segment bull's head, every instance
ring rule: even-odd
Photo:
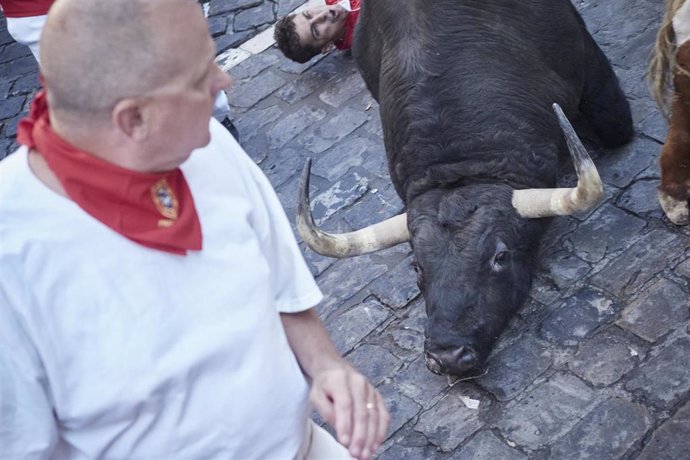
[[[417,196],[407,204],[408,212],[364,229],[344,234],[328,234],[317,228],[311,214],[308,194],[310,162],[306,165],[302,177],[297,219],[298,230],[309,247],[322,255],[341,258],[372,252],[410,240],[413,247],[419,287],[425,299],[429,321],[426,330],[425,352],[427,367],[434,372],[465,376],[476,372],[481,368],[493,345],[515,310],[524,302],[531,280],[531,260],[542,226],[532,219],[587,211],[598,203],[603,195],[602,185],[595,166],[561,109],[553,104],[579,178],[576,188],[515,190],[505,185],[472,185],[451,189],[433,189]]]

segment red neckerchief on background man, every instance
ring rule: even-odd
[[[115,165],[87,152],[77,149],[54,132],[51,128],[45,90],[40,90],[32,103],[29,115],[19,122],[17,141],[38,152],[44,159],[61,184],[68,196],[90,215],[122,235],[142,245],[155,249],[185,256],[187,250],[202,250],[201,226],[190,190],[180,168],[160,173],[143,173],[129,170]]]
[[[349,0],[350,6],[350,10],[346,19],[345,28],[345,34],[343,38],[334,42],[337,49],[342,50],[346,50],[351,48],[354,31],[359,15],[360,5],[360,0]],[[340,0],[326,0],[326,4],[333,5],[338,4]]]

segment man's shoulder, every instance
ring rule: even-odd
[[[15,191],[16,187],[22,187],[28,178],[27,175],[30,171],[28,165],[28,152],[26,148],[22,146],[16,151],[0,161],[0,208],[6,204],[6,198]]]

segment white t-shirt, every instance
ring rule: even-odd
[[[306,426],[308,385],[288,344],[278,312],[300,312],[317,304],[322,297],[301,255],[283,211],[267,179],[222,126],[212,120],[210,145],[196,151],[182,167],[193,195],[203,232],[203,250],[180,256],[143,247],[112,231],[67,199],[49,190],[30,171],[24,147],[0,163],[0,458],[215,459],[291,459],[298,450]]]

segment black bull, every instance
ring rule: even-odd
[[[471,375],[480,372],[492,347],[513,314],[524,303],[531,281],[536,248],[549,220],[540,218],[587,210],[599,201],[602,195],[600,179],[584,148],[561,112],[559,120],[550,108],[556,102],[569,117],[587,128],[593,140],[608,148],[628,142],[633,134],[630,109],[610,65],[569,0],[364,0],[352,51],[367,87],[379,103],[391,179],[408,213],[370,228],[347,234],[327,234],[315,227],[308,205],[308,165],[304,172],[297,225],[307,244],[319,253],[339,257],[355,255],[411,240],[419,286],[426,303],[428,319],[425,346],[427,366],[432,372]],[[569,189],[556,189],[558,160],[569,151],[575,162],[579,186]]]

